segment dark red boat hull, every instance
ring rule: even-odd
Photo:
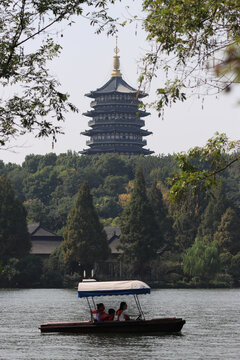
[[[110,322],[101,322],[97,323],[91,322],[67,322],[47,323],[41,324],[39,328],[42,333],[58,332],[65,333],[159,333],[175,333],[180,332],[182,328],[185,323],[185,320],[178,318],[160,318],[162,319],[144,320],[132,320],[125,322],[114,321]]]

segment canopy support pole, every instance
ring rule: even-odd
[[[135,301],[139,312],[142,319],[145,320],[145,317],[140,304],[139,300],[137,295],[134,295]]]
[[[92,323],[94,321],[91,307],[88,297],[86,297],[88,305],[90,310],[91,319]]]
[[[94,308],[95,309],[96,309],[96,305],[93,297],[92,296],[92,300]]]

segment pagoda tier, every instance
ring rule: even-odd
[[[116,46],[114,60],[114,68],[111,79],[105,85],[98,89],[85,95],[94,99],[91,103],[92,110],[82,114],[91,118],[88,123],[90,129],[80,133],[91,138],[85,143],[90,147],[79,153],[92,155],[106,153],[116,153],[126,155],[148,155],[154,152],[143,148],[147,143],[141,137],[153,134],[149,130],[140,129],[145,125],[145,121],[140,119],[151,114],[139,109],[140,99],[148,95],[133,88],[123,80],[119,68],[119,62],[118,49]]]

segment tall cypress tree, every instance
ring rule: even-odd
[[[166,245],[169,247],[173,245],[174,239],[173,223],[169,215],[168,214],[168,210],[163,200],[163,198],[162,193],[160,189],[157,185],[157,183],[153,183],[151,187],[148,192],[148,198],[152,207],[157,222],[158,222],[161,233],[163,237],[164,245]]]
[[[0,177],[0,259],[4,265],[6,264],[9,258],[19,258],[23,256],[28,253],[31,247],[30,238],[27,228],[26,217],[26,211],[24,207],[18,199],[16,199],[11,183],[5,174]]]
[[[78,271],[80,270],[79,266],[80,264],[82,269],[87,271],[87,276],[89,276],[95,262],[105,260],[109,254],[109,250],[107,241],[107,237],[102,224],[100,223],[98,215],[95,208],[94,209],[93,201],[88,183],[84,182],[79,190],[75,204],[70,212],[67,220],[67,224],[65,229],[63,246],[65,262],[70,272]]]
[[[156,221],[153,210],[150,204],[147,196],[145,182],[142,169],[138,168],[136,172],[133,191],[131,195],[131,198],[124,210],[121,219],[121,234],[120,238],[121,248],[124,252],[123,257],[128,265],[133,276],[136,275],[144,276],[149,262],[151,260],[156,256],[156,252],[162,245],[162,238],[157,221]]]

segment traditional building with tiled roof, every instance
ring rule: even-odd
[[[31,239],[32,246],[30,252],[32,254],[46,257],[50,255],[61,243],[63,240],[62,236],[60,236],[49,230],[45,229],[40,223],[37,223],[33,224],[29,224],[28,227],[28,231],[30,235]]]

